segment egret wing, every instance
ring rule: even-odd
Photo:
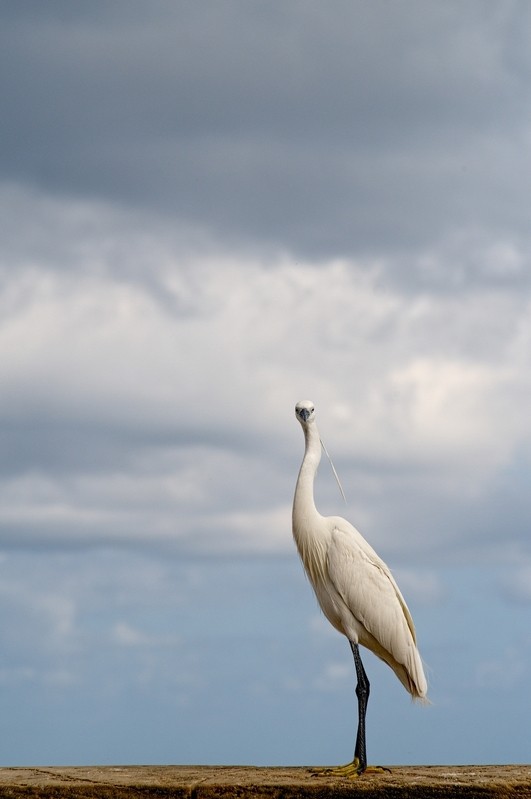
[[[358,532],[349,523],[334,528],[328,552],[327,562],[329,579],[348,610],[362,627],[359,637],[360,642],[388,661],[387,654],[399,663],[406,663],[409,658],[409,650],[415,646],[415,632],[412,619],[404,599],[388,567]]]

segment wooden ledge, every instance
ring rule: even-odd
[[[184,766],[24,767],[0,768],[0,797],[64,797],[70,799],[97,797],[125,798],[141,795],[146,798],[181,797],[188,799],[243,799],[248,796],[263,799],[331,799],[335,797],[362,795],[366,798],[396,799],[464,797],[474,799],[531,797],[531,765],[506,765],[502,766],[393,766],[390,773],[367,774],[353,781],[343,777],[314,776],[308,768],[290,767]]]

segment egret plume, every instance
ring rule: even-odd
[[[323,450],[329,462],[331,467],[337,483],[343,499],[346,505],[347,503],[346,497],[344,492],[338,475],[334,465],[326,447],[321,437],[319,439]]]

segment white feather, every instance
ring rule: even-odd
[[[306,448],[297,483],[293,506],[293,534],[303,564],[323,612],[332,625],[352,642],[363,645],[388,664],[414,699],[426,700],[427,683],[417,646],[414,624],[406,603],[388,567],[364,538],[349,522],[339,516],[323,517],[315,507],[313,489],[314,480],[321,455],[321,443],[315,420],[315,408],[309,400],[297,403],[297,415],[305,434]]]

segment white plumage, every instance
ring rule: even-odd
[[[358,732],[353,763],[344,769],[345,773],[359,774],[367,769],[365,745],[365,714],[369,691],[369,683],[359,656],[358,643],[366,647],[389,665],[414,699],[426,700],[427,684],[420,656],[417,648],[414,624],[404,599],[388,567],[363,537],[348,521],[338,516],[324,517],[317,511],[314,500],[314,480],[321,456],[321,442],[315,419],[315,408],[311,401],[305,400],[296,404],[296,416],[304,431],[306,447],[297,482],[293,505],[293,535],[303,564],[323,612],[332,625],[349,640],[354,657],[358,681],[357,689],[359,712]]]

